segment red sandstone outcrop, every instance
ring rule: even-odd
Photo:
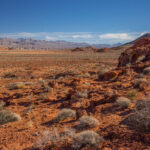
[[[110,49],[106,47],[104,48],[99,49],[95,52],[109,52],[110,50]]]
[[[145,38],[138,40],[132,47],[124,51],[119,58],[119,59],[118,67],[123,67],[130,63],[133,64],[135,64],[138,60],[143,61],[145,61],[150,60],[150,38]]]
[[[78,47],[71,50],[73,52],[87,51],[90,51],[97,52],[98,49],[94,47],[90,46],[88,47]]]

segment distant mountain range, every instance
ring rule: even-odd
[[[107,48],[113,47],[117,47],[122,45],[123,44],[119,43],[113,45],[105,44],[96,44],[80,43],[73,42],[61,41],[47,41],[43,40],[29,39],[20,38],[18,39],[4,38],[0,38],[0,47],[7,47],[9,49],[40,49],[45,49],[49,50],[58,49],[70,49],[78,47],[87,47],[91,46],[96,48],[100,48],[109,47]],[[146,37],[150,37],[150,33],[146,33],[137,39],[131,42],[124,44],[123,45],[130,45],[134,44],[137,40]]]
[[[43,40],[27,39],[22,38],[16,39],[4,38],[0,38],[0,46],[3,47],[8,47],[10,49],[51,49],[49,50],[56,49],[70,49],[78,47],[85,47],[92,46],[97,48],[112,47],[112,45],[106,44],[96,44],[80,43],[73,42],[61,41],[47,41]]]

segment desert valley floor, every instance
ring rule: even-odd
[[[139,78],[139,73],[135,72],[131,69],[125,68],[125,72],[119,75],[117,74],[120,70],[115,70],[118,64],[118,58],[123,50],[111,50],[107,52],[101,52],[85,51],[73,52],[69,50],[43,51],[41,50],[0,50],[0,102],[1,110],[5,111],[8,110],[21,116],[21,120],[0,125],[0,150],[35,150],[41,149],[46,150],[50,149],[57,150],[69,150],[73,149],[72,144],[72,140],[69,136],[65,139],[61,137],[66,130],[69,132],[74,129],[75,131],[74,136],[84,130],[78,129],[79,118],[83,116],[91,116],[97,119],[99,122],[98,126],[93,127],[89,129],[99,134],[105,140],[98,144],[97,148],[84,147],[81,149],[119,150],[146,150],[150,149],[150,134],[146,132],[137,130],[128,126],[125,121],[130,115],[134,113],[135,102],[148,95],[150,88],[149,84],[142,89],[134,88],[135,80]],[[54,121],[60,111],[65,108],[73,109],[76,113],[76,117],[71,117],[58,122]],[[100,80],[98,76],[99,72],[106,68],[115,72],[118,76],[114,76],[109,80]],[[125,108],[116,106],[116,99],[119,97],[128,97],[131,101],[130,107]],[[47,139],[47,134],[53,133],[53,143],[51,139]],[[144,78],[149,81],[150,76],[146,75]]]

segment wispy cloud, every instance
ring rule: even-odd
[[[111,33],[101,34],[100,33],[99,38],[101,41],[105,41],[104,40],[111,44],[118,43],[120,42],[123,43],[134,40],[140,36],[141,36],[141,33],[131,32],[129,33]]]
[[[58,40],[54,37],[47,36],[44,38],[48,41],[52,41],[50,40],[54,41],[52,40]]]
[[[110,39],[124,40],[130,40],[134,39],[134,37],[127,33],[109,33],[100,35],[99,34],[99,38],[102,39],[107,39],[105,40]]]
[[[75,39],[89,39],[94,37],[90,34],[81,34],[79,35],[73,35],[72,37]]]
[[[21,32],[19,33],[6,33],[0,34],[0,37],[13,38],[29,38],[38,37],[43,35],[47,33],[42,32],[36,33],[35,33]]]
[[[45,40],[50,41],[59,40],[63,40],[73,42],[85,42],[89,43],[110,44],[118,43],[119,42],[124,43],[130,41],[131,41],[144,34],[146,32],[137,33],[133,32],[127,33],[126,32],[120,33],[109,33],[91,32],[54,32],[50,33],[46,32],[30,33],[26,32],[22,32],[20,33],[10,33],[0,34],[0,37],[15,38],[32,38]]]

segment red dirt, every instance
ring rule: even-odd
[[[78,113],[79,117],[83,115],[83,114],[90,115],[98,119],[100,122],[99,126],[93,129],[95,131],[100,135],[104,137],[105,142],[99,144],[98,149],[109,150],[137,150],[150,149],[150,134],[141,132],[131,129],[125,124],[122,123],[125,119],[133,113],[135,102],[146,96],[150,91],[150,85],[147,86],[146,89],[139,91],[128,109],[122,109],[115,106],[115,100],[120,96],[127,96],[129,91],[134,88],[133,83],[139,73],[134,70],[130,71],[128,67],[116,69],[116,68],[121,51],[112,51],[107,53],[83,52],[72,53],[67,51],[22,51],[0,52],[0,65],[1,77],[0,84],[1,88],[0,95],[0,100],[6,103],[5,109],[9,110],[18,114],[22,117],[22,121],[9,123],[1,126],[0,131],[0,150],[31,150],[35,146],[40,135],[46,130],[53,131],[56,129],[60,132],[64,131],[64,127],[73,128],[77,125],[77,119],[67,120],[59,123],[55,123],[52,121],[57,115],[62,108],[70,108],[74,110]],[[98,71],[105,67],[108,67],[115,71],[116,76],[114,80],[98,80]],[[51,149],[60,150],[71,150],[70,144],[70,140],[63,142],[60,141],[54,144]],[[25,89],[11,90],[8,89],[8,84],[15,82],[29,82]],[[45,85],[41,84],[44,79],[46,86],[48,85],[53,88],[46,96],[41,98],[40,94],[45,93]],[[75,93],[87,91],[88,97],[75,97]],[[149,80],[150,76],[146,74],[145,78]],[[5,76],[9,73],[16,76]],[[49,149],[49,143],[44,149]],[[107,93],[115,93],[112,95]]]

